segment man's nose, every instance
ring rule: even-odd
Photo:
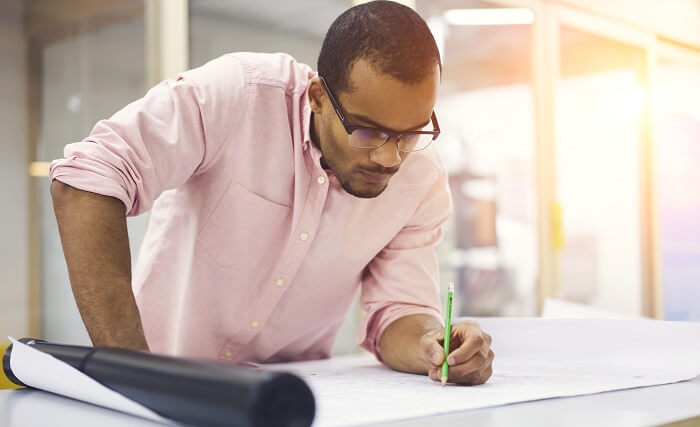
[[[390,168],[399,165],[402,159],[401,158],[396,139],[392,138],[379,147],[374,149],[370,153],[370,160],[386,168]]]

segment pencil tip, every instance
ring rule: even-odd
[[[443,387],[444,387],[447,381],[447,378],[446,377],[442,377],[441,379],[441,383]]]

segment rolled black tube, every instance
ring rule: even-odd
[[[253,368],[234,366],[213,362],[196,361],[121,349],[54,344],[39,340],[21,339],[26,343],[67,363],[104,385],[139,403],[166,418],[194,425],[256,427],[306,427],[311,425],[315,412],[315,404],[313,395],[307,384],[300,378],[290,373],[269,371]],[[9,379],[19,385],[24,385],[11,371],[9,362],[12,346],[3,355],[3,370]]]

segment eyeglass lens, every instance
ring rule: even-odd
[[[384,132],[376,130],[360,129],[355,129],[349,136],[349,144],[360,148],[374,148],[380,146],[388,139],[389,135]],[[401,151],[418,151],[427,147],[433,139],[432,135],[428,134],[406,134],[401,137],[398,144]]]

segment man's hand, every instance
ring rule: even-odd
[[[425,375],[427,373],[434,381],[440,381],[441,366],[445,357],[443,348],[444,330],[438,320],[433,316],[421,314],[403,316],[390,324],[380,338],[380,353],[385,364],[398,371]],[[492,374],[492,362],[495,354],[490,350],[491,336],[482,331],[478,323],[474,321],[459,322],[451,326],[450,352],[448,359],[449,366],[448,382],[467,385],[476,385],[485,383]]]
[[[490,347],[492,340],[491,336],[482,330],[478,323],[474,321],[466,321],[451,325],[450,353],[447,357],[449,367],[448,382],[466,385],[477,385],[485,383],[492,374],[492,365],[494,354]],[[427,332],[420,338],[421,351],[430,366],[428,374],[431,379],[440,382],[441,368],[445,356],[443,344],[444,338],[444,330],[440,329]]]

